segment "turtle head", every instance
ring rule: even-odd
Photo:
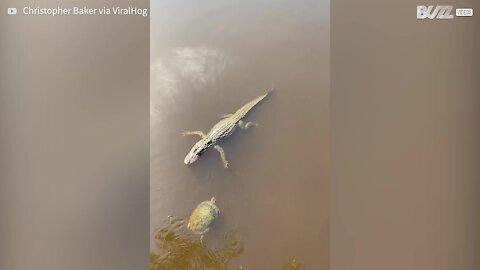
[[[212,197],[210,201],[211,203],[215,204],[216,200],[215,197]]]
[[[184,163],[188,165],[193,163],[210,147],[211,143],[211,141],[207,138],[206,138],[199,141],[195,144],[187,155],[184,160]]]

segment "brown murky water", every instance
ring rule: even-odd
[[[245,269],[329,269],[329,32],[329,1],[237,1],[233,3],[222,1],[151,1],[151,218],[152,252],[157,255],[166,252],[172,254],[186,252],[219,252],[219,263],[227,263],[231,269],[241,266]],[[187,167],[182,161],[198,138],[179,135],[186,130],[200,130],[207,132],[218,121],[221,114],[232,113],[249,101],[265,92],[273,82],[277,90],[247,116],[246,120],[257,122],[259,126],[245,131],[240,130],[221,144],[230,162],[230,169],[224,170],[217,151],[209,150],[193,165]],[[168,215],[186,219],[199,202],[215,197],[222,213],[205,238],[205,244],[198,249],[198,237],[180,231],[175,239],[184,239],[183,250],[169,244],[169,251],[155,239],[156,232],[165,228],[165,220]],[[241,238],[242,250],[233,256],[220,256],[232,230]],[[193,257],[181,256],[175,269],[181,269]]]

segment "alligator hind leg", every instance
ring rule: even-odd
[[[214,148],[220,153],[220,157],[221,157],[224,168],[228,168],[228,163],[229,163],[227,159],[226,158],[225,152],[223,148],[217,145],[215,145]]]
[[[204,138],[208,135],[205,134],[201,131],[184,131],[186,132],[182,132],[183,137],[184,136],[189,135],[195,135],[199,136],[203,138]]]
[[[246,122],[242,120],[241,119],[238,123],[238,124],[240,128],[245,130],[248,129],[253,126],[258,127],[258,124],[256,123],[250,122]]]

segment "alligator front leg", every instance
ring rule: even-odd
[[[220,153],[220,157],[221,157],[224,168],[228,168],[228,163],[229,163],[227,159],[226,158],[225,152],[223,148],[218,145],[215,145],[214,148]]]
[[[204,138],[208,135],[205,134],[201,131],[184,131],[186,132],[182,132],[183,137],[184,136],[189,135],[195,135],[199,136],[203,138]]]
[[[238,124],[240,128],[245,130],[251,128],[249,127],[254,126],[258,127],[258,124],[257,123],[249,122],[244,123],[246,122],[242,120],[241,120],[238,123]]]
[[[235,114],[223,114],[219,117],[222,119],[224,119],[232,116]]]

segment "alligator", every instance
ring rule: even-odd
[[[184,163],[188,165],[193,163],[207,150],[212,147],[219,152],[224,168],[228,168],[229,163],[226,157],[224,149],[218,143],[232,135],[238,127],[245,130],[253,126],[258,126],[258,123],[246,122],[242,120],[250,110],[251,110],[260,102],[264,99],[274,90],[274,86],[272,85],[271,89],[265,94],[249,102],[232,114],[225,114],[221,116],[221,120],[206,134],[201,131],[186,131],[182,133],[183,136],[190,135],[196,135],[202,137],[192,148],[185,158]]]

